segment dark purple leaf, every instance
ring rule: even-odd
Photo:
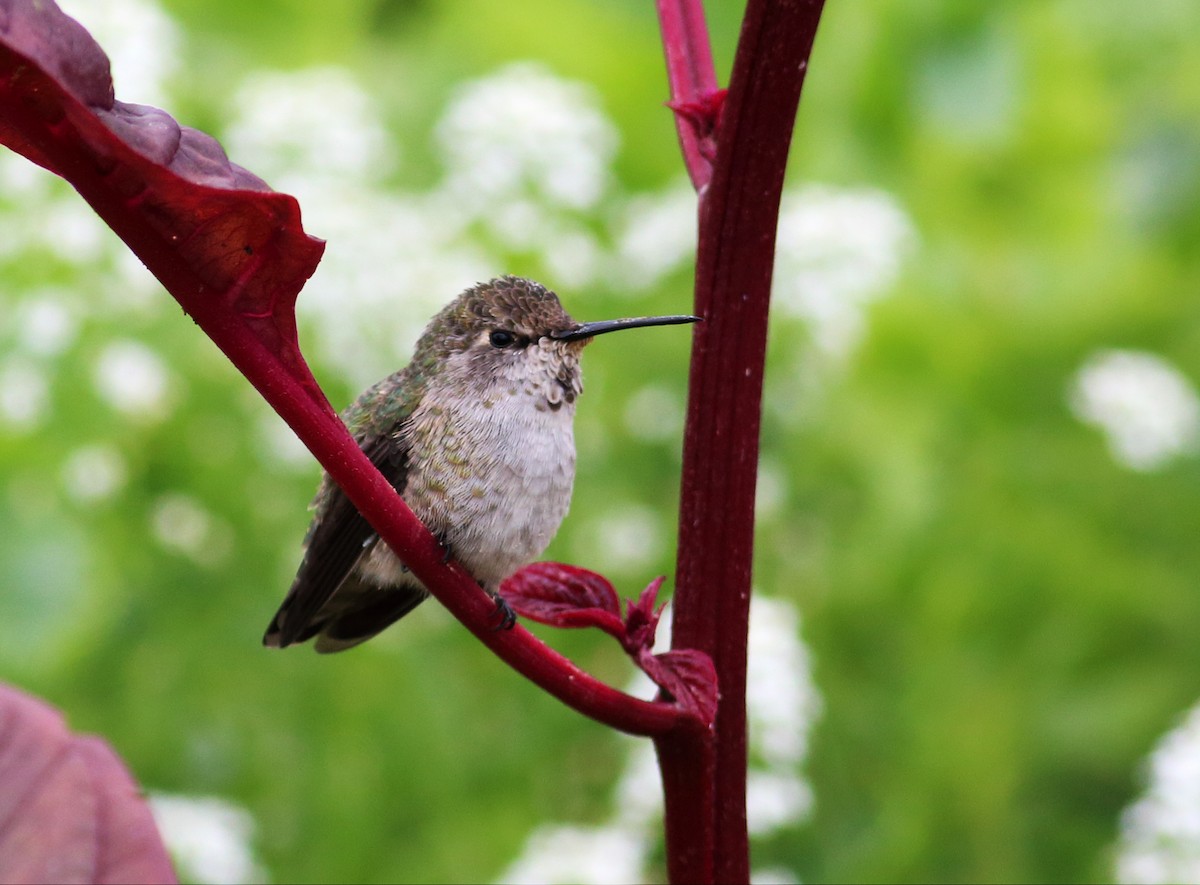
[[[681,708],[700,719],[705,725],[711,727],[715,720],[719,695],[716,672],[711,658],[702,652],[692,649],[681,649],[654,655],[644,650],[637,658],[638,664],[656,684],[671,696]]]
[[[148,883],[177,881],[168,856],[140,790],[110,746],[98,738],[70,734],[58,712],[40,700],[0,684],[0,882],[43,883]]]
[[[624,639],[624,626],[620,617],[619,599],[611,583],[601,575],[588,570],[560,563],[542,562],[527,566],[506,580],[501,587],[501,594],[517,614],[535,621],[557,627],[597,627],[620,639]]]

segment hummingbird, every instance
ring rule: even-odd
[[[359,446],[453,557],[460,561],[512,620],[498,593],[501,582],[543,553],[568,512],[575,472],[574,413],[582,388],[580,361],[582,350],[594,337],[621,329],[696,322],[696,316],[660,316],[580,323],[570,317],[553,291],[521,277],[504,276],[465,290],[436,315],[419,338],[410,364],[365,390],[341,415]],[[281,648],[315,638],[316,652],[339,652],[368,640],[411,611],[430,595],[326,473],[311,506],[314,516],[304,541],[305,553],[290,589],[264,635],[264,645]]]

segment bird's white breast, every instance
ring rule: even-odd
[[[504,384],[494,386],[484,398],[431,389],[413,414],[406,430],[411,436],[408,476],[403,497],[422,521],[445,539],[454,555],[489,589],[495,590],[505,577],[542,555],[568,511],[576,466],[573,431],[574,397],[563,400],[561,387],[552,401],[541,384]],[[370,562],[381,579],[399,565],[392,556],[387,563],[381,550]]]

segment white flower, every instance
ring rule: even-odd
[[[177,70],[181,57],[179,28],[157,3],[140,0],[62,0],[60,5],[67,14],[80,22],[93,36],[109,57],[117,95],[121,100],[162,107],[167,103],[165,92],[166,82]]]
[[[636,196],[629,200],[617,226],[617,253],[614,269],[619,278],[634,291],[650,287],[694,255],[696,246],[697,224],[697,197],[689,182],[682,179],[659,193]]]
[[[602,112],[595,92],[585,84],[562,80],[535,63],[518,63],[461,87],[436,128],[436,137],[448,168],[445,187],[482,216],[526,194],[549,206],[579,210],[594,207],[609,183],[611,161],[619,140],[614,126]]]
[[[108,344],[97,359],[93,372],[93,383],[99,395],[112,407],[130,417],[152,420],[163,418],[168,410],[171,389],[171,381],[167,367],[161,357],[145,345],[131,340],[119,340]]]
[[[150,797],[151,812],[183,880],[214,885],[260,882],[268,880],[265,871],[255,856],[251,845],[256,825],[249,812],[236,804],[217,797],[158,794]]]
[[[663,549],[663,538],[656,512],[646,506],[632,502],[622,502],[601,515],[592,519],[589,529],[576,535],[581,561],[602,561],[615,570],[633,571],[651,564]]]
[[[820,712],[821,700],[812,682],[808,654],[798,633],[798,614],[789,602],[755,596],[751,599],[747,712],[752,754],[747,786],[748,822],[752,835],[766,835],[802,820],[812,811],[812,790],[798,770],[807,749],[807,735]],[[615,792],[615,809],[607,822],[593,828],[544,824],[530,835],[519,858],[501,875],[500,882],[637,882],[646,880],[645,865],[651,845],[649,835],[662,812],[661,782],[652,745],[644,740],[630,741],[630,753]],[[752,880],[767,882],[796,881],[788,870],[769,869],[753,873]],[[670,606],[661,620],[654,649],[661,652],[669,646]],[[643,698],[652,692],[647,678],[640,672],[626,691]]]
[[[198,563],[206,565],[218,562],[229,554],[232,546],[232,533],[228,526],[213,516],[195,498],[179,493],[168,493],[159,497],[155,503],[150,516],[151,529],[156,540],[166,549],[187,555]]]
[[[809,185],[785,192],[781,205],[774,276],[775,301],[781,311],[803,319],[810,325],[815,342],[822,351],[832,356],[845,356],[860,338],[865,308],[882,295],[895,280],[904,257],[915,238],[912,223],[893,197],[881,191]]]
[[[760,459],[756,484],[755,517],[758,522],[775,518],[781,511],[788,497],[790,472],[776,459],[765,456]]]
[[[1149,759],[1149,783],[1145,794],[1123,812],[1116,861],[1117,881],[1134,885],[1149,885],[1153,883],[1200,882],[1200,704],[1188,713],[1183,723],[1162,738]]]
[[[813,805],[813,794],[807,783],[794,772],[749,770],[747,777],[747,824],[749,833],[753,836],[768,835],[781,828],[797,823],[807,816]]]
[[[49,383],[44,373],[31,363],[13,358],[0,366],[0,418],[10,429],[19,431],[30,429],[39,422],[46,408],[49,397]]]
[[[528,838],[523,855],[502,874],[499,881],[509,883],[580,883],[584,885],[617,885],[644,881],[642,866],[645,852],[644,837],[637,833],[618,826],[592,828],[548,825],[539,828]]]
[[[624,420],[627,431],[635,437],[650,442],[658,442],[675,440],[681,438],[684,422],[685,394],[662,384],[649,384],[641,388],[630,397],[625,407]]]
[[[77,321],[64,293],[45,291],[32,294],[17,307],[16,314],[19,340],[26,351],[41,357],[57,356],[70,346],[77,332]]]
[[[1135,470],[1153,470],[1180,456],[1195,451],[1200,440],[1200,401],[1194,388],[1185,376],[1160,357],[1150,353],[1127,350],[1108,350],[1092,355],[1075,375],[1069,394],[1070,407],[1079,419],[1103,431],[1112,456],[1120,463]]]
[[[97,502],[110,497],[123,487],[127,479],[127,466],[119,451],[108,445],[97,444],[75,450],[67,459],[62,468],[62,479],[68,495],[81,503]]]
[[[820,715],[823,704],[812,680],[809,652],[801,640],[798,611],[790,602],[757,594],[753,597],[750,613],[750,653],[748,659],[747,704],[752,752],[761,758],[768,770],[794,770],[807,753],[809,731]]]
[[[244,80],[233,97],[235,117],[224,138],[229,155],[241,165],[253,170],[273,187],[300,197],[308,218],[321,219],[312,207],[339,201],[348,187],[374,185],[393,168],[397,151],[371,95],[361,88],[345,68],[330,66],[290,72],[261,71]]]

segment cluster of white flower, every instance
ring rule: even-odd
[[[1200,443],[1200,399],[1191,383],[1181,372],[1159,356],[1145,352],[1126,350],[1105,350],[1090,357],[1075,375],[1069,394],[1069,404],[1078,418],[1102,431],[1113,457],[1120,463],[1135,470],[1146,471],[1161,467],[1181,456],[1194,453]]]
[[[117,339],[104,346],[94,366],[93,382],[99,397],[114,409],[129,418],[145,422],[153,422],[166,416],[170,403],[173,380],[164,359],[148,346],[137,341]]]
[[[189,495],[175,492],[161,495],[151,508],[150,523],[153,536],[164,548],[187,556],[201,565],[211,565],[219,562],[230,554],[233,544],[233,534],[230,528],[210,512],[199,502]]]
[[[252,845],[256,827],[253,817],[243,808],[218,797],[157,794],[150,796],[151,810],[159,830],[183,879],[208,885],[235,885],[268,881],[266,871],[256,857]]]
[[[1162,885],[1166,883],[1200,882],[1200,705],[1190,711],[1180,725],[1163,737],[1151,755],[1148,766],[1149,782],[1145,794],[1124,811],[1116,859],[1116,876],[1118,881],[1130,885]]]
[[[845,358],[862,335],[867,306],[888,292],[916,238],[911,220],[890,195],[878,190],[833,188],[822,185],[807,185],[785,193],[781,204],[777,243],[774,291],[777,308],[808,323],[817,347],[826,355]]]
[[[81,22],[108,54],[117,96],[122,100],[161,107],[167,105],[169,81],[178,71],[183,36],[174,20],[153,0],[63,0],[60,5],[66,13]]]
[[[145,307],[145,293],[155,291],[154,305],[162,301],[144,268],[65,183],[12,152],[3,151],[0,162],[0,262],[12,262],[25,270],[45,268],[46,283],[12,291],[4,310],[13,319],[7,343],[14,351],[0,365],[0,430],[19,433],[36,430],[45,419],[59,360],[75,343],[82,327],[92,315],[113,307],[118,314]],[[166,86],[178,60],[179,31],[171,20],[150,0],[68,0],[65,11],[82,21],[109,53],[115,78],[125,83],[141,102],[163,103]],[[131,339],[120,339],[98,349],[92,363],[92,383],[101,401],[130,418],[152,421],[164,418],[174,404],[173,385],[166,363],[151,347]],[[87,289],[62,283],[64,268],[87,274]],[[100,483],[91,490],[93,499],[119,489],[119,483]]]
[[[315,349],[357,383],[367,384],[402,359],[427,318],[455,291],[494,274],[508,251],[534,254],[555,284],[581,287],[603,274],[633,297],[681,266],[695,250],[695,195],[682,179],[657,193],[622,195],[613,189],[611,166],[618,134],[590,87],[556,77],[542,66],[521,62],[458,88],[434,130],[445,174],[427,193],[407,193],[378,186],[399,150],[387,139],[380,110],[346,72],[327,68],[289,73],[268,72],[249,77],[234,98],[235,116],[225,138],[230,154],[303,200],[309,227],[331,242],[323,262],[299,301],[300,314],[319,320],[322,336]],[[782,208],[775,288],[782,312],[808,321],[821,348],[843,355],[859,336],[864,308],[891,285],[913,236],[911,222],[891,197],[877,191],[808,187],[788,192]],[[594,210],[604,198],[608,229],[594,232]]]
[[[747,786],[747,812],[750,835],[760,837],[802,822],[812,812],[812,790],[800,772],[807,752],[809,732],[821,714],[822,700],[812,680],[809,653],[799,635],[799,615],[789,602],[755,595],[750,611],[747,707],[751,762]],[[521,883],[569,882],[592,883],[632,883],[646,881],[646,865],[662,812],[660,779],[653,747],[645,740],[630,741],[630,753],[615,792],[614,811],[608,820],[596,826],[546,824],[538,827],[527,840],[519,856],[497,881]],[[755,881],[798,881],[792,871],[774,868],[754,874]],[[668,617],[664,617],[656,647],[660,652],[669,645]],[[629,690],[637,694],[653,693],[649,681],[642,676]]]

